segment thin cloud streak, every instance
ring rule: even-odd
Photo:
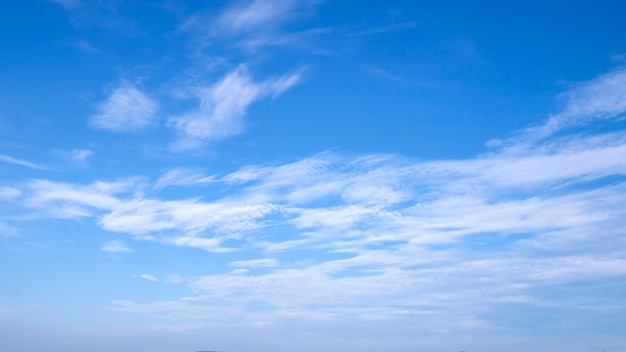
[[[134,250],[125,245],[122,241],[118,240],[112,240],[101,247],[101,250],[106,252],[115,253],[132,253],[135,251]]]
[[[226,10],[217,20],[217,28],[222,31],[226,31],[235,33],[240,32],[244,32],[261,29],[266,30],[268,26],[276,26],[288,19],[291,12],[299,2],[298,0],[254,0],[243,6],[234,6]]]
[[[197,170],[171,169],[153,181],[137,178],[83,185],[42,180],[27,181],[16,198],[24,208],[51,218],[93,218],[103,230],[173,246],[197,248],[214,253],[244,253],[255,259],[231,261],[227,269],[191,279],[189,288],[198,296],[160,302],[139,303],[128,301],[115,302],[112,309],[145,314],[164,315],[181,321],[206,318],[217,311],[227,314],[217,322],[225,324],[258,318],[270,322],[297,319],[313,321],[350,317],[371,321],[413,316],[447,317],[454,313],[466,316],[468,323],[481,329],[499,329],[498,323],[487,315],[493,304],[528,304],[530,308],[544,306],[580,311],[582,302],[591,302],[599,293],[593,284],[574,295],[560,295],[557,302],[550,293],[581,282],[602,283],[604,290],[616,289],[626,275],[626,248],[623,238],[626,222],[626,131],[571,133],[567,130],[535,140],[512,137],[484,154],[468,159],[419,161],[398,155],[373,154],[354,157],[328,152],[285,163],[269,165],[249,165],[223,175],[206,175]],[[228,119],[241,119],[241,112],[256,99],[280,90],[267,82],[255,83],[242,71],[235,71],[208,89],[209,113]],[[193,185],[195,198],[171,199],[161,189],[173,185],[181,187]],[[233,87],[242,87],[243,97],[227,95]],[[597,119],[586,119],[587,110],[567,110],[581,112],[580,120],[590,124]],[[621,304],[619,298],[606,297],[606,305]],[[610,117],[619,120],[622,113],[611,107]],[[605,97],[608,91],[594,86],[593,92]],[[208,125],[222,121],[210,115]],[[589,96],[589,102],[603,98]]]
[[[151,281],[154,282],[158,282],[159,280],[155,276],[148,274],[141,274],[139,277],[145,280]]]
[[[200,171],[193,170],[182,168],[178,168],[169,171],[159,177],[154,187],[158,189],[170,186],[181,186],[216,182],[215,177],[203,175]]]
[[[27,161],[11,157],[7,155],[1,154],[0,155],[0,161],[13,164],[27,167],[32,169],[41,170],[47,170],[47,168],[43,166]]]

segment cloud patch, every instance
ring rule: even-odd
[[[296,0],[255,0],[230,7],[217,19],[217,27],[219,30],[233,33],[244,32],[259,30],[267,30],[268,27],[276,26],[287,20],[294,9],[301,2]]]
[[[154,121],[156,112],[158,108],[158,103],[136,87],[125,81],[122,85],[114,89],[108,98],[103,102],[99,104],[97,113],[91,117],[91,124],[96,128],[119,132],[130,132],[142,130],[150,126]]]
[[[120,240],[112,240],[101,247],[101,250],[106,252],[113,253],[132,253],[135,251],[134,250],[130,248]]]
[[[141,274],[139,277],[145,280],[151,281],[154,282],[158,282],[159,280],[155,276],[148,274]]]
[[[222,139],[241,133],[244,129],[244,118],[248,108],[254,102],[269,96],[276,97],[297,84],[300,79],[300,73],[295,73],[259,82],[255,82],[245,66],[239,66],[212,85],[196,89],[194,96],[198,103],[196,108],[182,115],[170,118],[170,124],[179,135],[179,139],[174,145],[174,149],[188,150],[202,146],[205,142]]]
[[[11,156],[0,154],[0,161],[16,165],[23,166],[33,169],[40,170],[46,170],[47,168],[38,164],[23,160],[11,157]]]

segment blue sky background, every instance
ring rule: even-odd
[[[3,2],[0,13],[0,349],[4,351],[295,351],[626,351],[626,121],[626,6],[622,1],[468,2],[273,0],[231,1],[28,1]]]

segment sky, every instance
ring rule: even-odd
[[[310,352],[314,351],[625,352],[626,343],[626,5],[623,1],[390,1],[322,0],[145,1],[29,0],[0,3],[0,350],[9,352],[150,351]]]

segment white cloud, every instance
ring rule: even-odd
[[[55,154],[78,163],[82,164],[86,164],[89,157],[93,155],[93,151],[84,149],[73,149],[71,150],[53,150],[53,154]]]
[[[161,176],[157,181],[154,187],[157,188],[161,188],[169,186],[178,186],[198,184],[215,182],[214,177],[212,176],[206,176],[198,171],[189,169],[182,168],[178,168],[169,171]]]
[[[242,132],[244,128],[244,118],[248,108],[252,103],[269,95],[277,96],[298,83],[300,74],[293,74],[271,79],[261,82],[254,82],[248,71],[244,66],[240,66],[223,77],[213,85],[199,88],[196,93],[199,104],[197,108],[181,116],[176,116],[169,120],[179,135],[179,139],[175,145],[176,149],[193,149],[208,141],[222,139]]]
[[[54,182],[46,180],[32,180],[27,185],[27,190],[26,205],[33,208],[39,209],[46,214],[62,218],[76,218],[89,216],[93,216],[97,211],[116,209],[122,202],[113,195],[133,191],[137,191],[141,186],[138,179],[128,179],[115,182],[96,182],[87,186],[83,186],[64,183]]]
[[[557,115],[558,122],[566,126],[571,125],[577,125],[593,119],[601,119],[614,118],[623,114],[626,110],[626,102],[624,98],[626,95],[626,69],[620,69],[600,76],[590,81],[574,85],[573,89],[566,93],[567,104],[564,110]]]
[[[17,165],[23,166],[34,169],[41,170],[46,170],[47,168],[43,166],[27,161],[11,157],[6,155],[0,154],[0,161]]]
[[[219,247],[220,242],[227,239],[230,234],[238,234],[264,227],[262,219],[281,210],[275,205],[266,203],[258,204],[248,204],[244,202],[233,202],[225,201],[206,203],[194,200],[172,201],[162,201],[154,199],[145,199],[143,200],[132,200],[124,203],[102,217],[100,222],[103,228],[112,231],[129,233],[139,235],[149,234],[155,232],[166,233],[173,230],[175,235],[173,239],[163,238],[168,242],[180,246],[188,246],[218,251],[225,250]],[[202,237],[208,232],[212,234],[211,238]]]
[[[277,261],[275,259],[269,258],[266,258],[262,259],[257,259],[249,260],[237,261],[230,263],[231,266],[240,267],[273,267],[278,265]]]
[[[98,128],[114,131],[135,131],[143,129],[147,127],[154,121],[156,112],[158,108],[158,103],[154,100],[129,83],[125,82],[113,91],[106,101],[102,102],[98,107],[98,111],[91,119],[92,125]]]
[[[141,274],[139,277],[146,280],[154,282],[158,282],[159,281],[156,277],[149,274]]]
[[[69,155],[71,159],[76,161],[79,162],[86,162],[87,158],[91,156],[94,153],[90,150],[75,149],[71,151]]]
[[[572,85],[571,89],[562,95],[565,100],[565,106],[562,111],[552,116],[538,125],[527,128],[518,132],[516,137],[504,141],[495,139],[487,143],[496,146],[503,144],[510,147],[516,144],[522,145],[526,142],[531,142],[545,138],[561,130],[584,125],[597,120],[603,120],[621,118],[626,111],[626,68],[620,68],[585,82]]]
[[[211,45],[216,42],[224,43],[228,48],[241,49],[249,53],[268,46],[298,45],[308,37],[331,32],[328,28],[311,28],[296,32],[284,30],[287,24],[300,19],[309,18],[314,14],[314,10],[321,1],[317,0],[244,0],[231,2],[222,12],[217,14],[206,12],[197,13],[189,17],[181,24],[180,29],[192,35],[199,46]],[[320,52],[325,50],[315,50]]]
[[[12,199],[16,198],[20,196],[22,192],[19,189],[11,187],[0,186],[0,199]]]
[[[123,243],[121,240],[112,240],[101,247],[101,250],[112,253],[133,253],[134,251]]]
[[[289,15],[299,2],[298,0],[253,0],[243,4],[234,6],[226,10],[217,20],[218,29],[230,32],[244,32],[258,30],[267,30],[267,28],[276,26],[289,19]]]

